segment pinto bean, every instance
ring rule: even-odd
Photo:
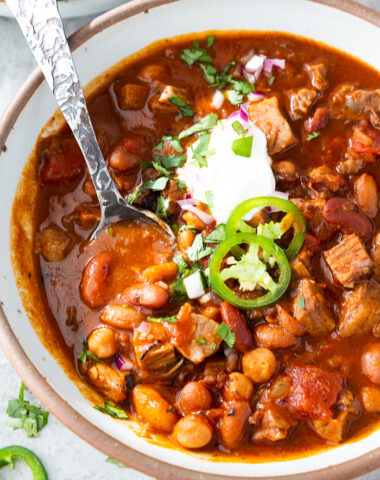
[[[367,215],[372,218],[376,217],[378,210],[378,206],[379,202],[377,185],[375,178],[371,175],[367,173],[363,173],[356,179],[354,185],[354,189],[355,201],[361,211]]]
[[[298,173],[297,168],[293,162],[289,160],[283,160],[276,162],[273,167],[274,172],[275,172],[280,179],[283,180],[290,182],[294,181],[297,179]]]
[[[167,262],[160,264],[154,265],[144,270],[143,274],[143,278],[150,283],[154,283],[160,281],[170,280],[172,278],[177,274],[178,270],[177,264],[172,261],[171,262]]]
[[[245,318],[242,312],[237,308],[227,302],[223,302],[221,306],[221,314],[223,322],[229,326],[232,331],[236,336],[234,347],[238,352],[244,352],[250,349],[253,345],[253,340],[251,332],[247,325]]]
[[[126,329],[132,329],[140,325],[145,319],[145,315],[138,311],[134,308],[128,305],[108,305],[102,313],[100,318],[102,322],[117,328]]]
[[[252,382],[250,378],[243,374],[239,372],[231,372],[229,377],[224,387],[223,395],[225,400],[229,401],[234,400],[241,400],[249,402],[252,398],[254,393],[254,387]]]
[[[168,300],[168,292],[161,286],[153,284],[136,284],[136,285],[129,287],[123,291],[122,298],[128,303],[133,305],[140,306],[153,309],[157,309],[161,308],[167,304]]]
[[[362,371],[368,378],[372,382],[376,384],[380,384],[380,343],[372,343],[366,347],[361,357],[361,363]]]
[[[137,417],[142,423],[146,424],[156,431],[167,433],[171,433],[178,419],[178,416],[173,407],[152,387],[145,385],[137,385],[132,392],[132,401]]]
[[[371,254],[374,261],[375,262],[374,277],[377,282],[380,282],[380,232],[378,232],[373,239],[371,251]]]
[[[297,339],[295,335],[291,333],[280,325],[271,325],[263,324],[256,327],[255,331],[255,335],[257,342],[261,345],[271,349],[289,348],[297,343]]]
[[[110,252],[104,251],[93,257],[87,264],[84,271],[81,284],[81,293],[86,303],[92,308],[98,308],[104,305],[107,301],[107,296],[106,287],[112,263],[112,255]]]
[[[206,225],[202,220],[200,220],[198,216],[191,212],[190,211],[186,211],[182,216],[182,220],[189,226],[201,231],[205,229]]]
[[[247,401],[233,401],[227,403],[225,406],[225,413],[221,421],[220,430],[221,439],[225,447],[230,450],[235,450],[239,446],[243,439],[247,423],[248,418],[251,413],[251,409]]]
[[[333,197],[327,201],[323,209],[323,216],[330,226],[331,227],[337,230],[341,230],[345,233],[349,234],[352,233],[356,233],[360,238],[365,239],[369,238],[373,233],[374,228],[372,223],[368,216],[362,213],[357,213],[354,203],[344,198],[338,197]]]
[[[40,251],[45,260],[49,262],[58,262],[63,260],[66,256],[71,242],[69,237],[60,229],[57,227],[47,227],[37,234],[37,250]]]
[[[204,447],[211,441],[214,429],[210,421],[202,415],[196,414],[190,414],[192,415],[187,415],[178,421],[174,428],[173,435],[174,440],[178,442],[183,447],[192,449]]]
[[[254,383],[260,383],[268,381],[274,374],[277,368],[278,364],[277,360],[272,351],[267,348],[260,347],[245,353],[242,359],[242,367],[244,374],[248,376]]]
[[[183,413],[187,414],[200,411],[209,409],[212,407],[213,399],[211,394],[207,387],[203,383],[194,381],[189,383],[185,385],[180,394],[180,406]]]
[[[108,358],[116,354],[117,350],[116,332],[112,328],[106,327],[103,327],[94,329],[88,338],[88,346],[89,350],[93,353],[99,358]]]
[[[109,159],[109,165],[114,169],[118,171],[123,172],[134,170],[138,168],[141,162],[141,158],[137,155],[133,153],[127,151],[124,145],[117,145],[110,154]]]
[[[195,235],[191,230],[187,229],[188,230],[184,230],[179,233],[179,241],[183,249],[186,250],[192,245],[195,238]]]
[[[380,413],[380,388],[376,386],[366,386],[360,389],[360,399],[363,407],[367,412],[372,413]]]

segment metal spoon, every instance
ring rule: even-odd
[[[6,0],[21,29],[48,84],[54,95],[61,110],[77,141],[82,152],[94,185],[101,209],[101,219],[90,239],[94,239],[101,230],[114,223],[127,220],[149,220],[160,226],[174,239],[174,235],[169,227],[151,212],[133,207],[122,197],[108,170],[97,141],[87,108],[86,103],[63,28],[62,21],[57,6],[56,0]]]

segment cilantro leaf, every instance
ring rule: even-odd
[[[209,255],[214,251],[211,247],[204,247],[203,242],[203,238],[201,234],[197,234],[193,242],[192,246],[187,249],[186,253],[189,259],[194,262],[199,260]]]
[[[213,35],[209,35],[211,36],[207,36],[206,43],[206,47],[209,48],[214,45],[215,40],[215,36]]]
[[[81,355],[80,355],[79,359],[82,363],[86,363],[88,359],[89,358],[90,358],[97,362],[104,363],[104,361],[98,357],[88,349],[87,341],[85,340],[82,341],[83,346],[83,350]]]
[[[123,419],[127,419],[129,418],[127,414],[123,409],[113,402],[109,400],[105,401],[104,400],[104,405],[103,407],[99,406],[94,406],[93,408],[101,412],[109,415],[114,418]]]
[[[177,323],[177,320],[176,315],[172,315],[174,316],[158,317],[149,317],[149,321],[153,323],[160,323],[164,322],[171,323]]]
[[[152,165],[155,169],[157,171],[165,176],[169,177],[171,173],[165,168],[157,162],[153,160]]]
[[[157,214],[163,221],[167,222],[169,221],[168,214],[165,203],[165,201],[164,197],[160,196],[159,196],[157,200]]]
[[[159,142],[153,149],[154,150],[162,150],[164,141],[168,141],[172,147],[176,152],[182,153],[183,149],[179,140],[176,136],[166,135],[162,136]]]
[[[218,84],[219,74],[217,70],[214,66],[210,65],[200,64],[200,67],[203,73],[205,78],[209,83],[215,85],[217,82]]]
[[[275,80],[275,78],[276,78],[273,74],[268,80],[269,85],[272,86],[274,84]]]
[[[187,129],[182,131],[179,135],[179,139],[181,139],[200,132],[207,131],[211,130],[215,125],[218,119],[218,115],[214,113],[211,113]]]
[[[142,185],[134,192],[129,195],[127,199],[128,203],[133,204],[143,191],[148,190],[157,191],[161,191],[165,189],[168,181],[170,179],[167,177],[160,177],[154,180],[149,180],[147,181]]]
[[[232,89],[226,91],[226,96],[232,105],[237,105],[241,104],[244,100],[244,96],[242,93]]]
[[[216,149],[208,150],[210,138],[210,134],[202,134],[199,138],[196,148],[194,149],[193,145],[191,145],[191,149],[193,153],[193,158],[195,159],[195,163],[201,168],[208,165],[207,160],[208,157],[215,154]]]
[[[238,92],[242,93],[244,95],[249,93],[255,90],[255,87],[248,82],[243,80],[239,80],[233,79],[230,82],[235,91]]]
[[[184,257],[182,256],[176,256],[178,257],[174,257],[173,260],[177,265],[179,272],[181,276],[191,273],[191,269],[188,263]]]
[[[226,239],[226,235],[225,226],[224,224],[219,224],[204,240],[205,243],[220,243]]]
[[[223,323],[222,323],[216,328],[215,333],[231,348],[232,348],[235,342],[236,337],[235,333],[231,331],[231,329],[227,324]]]
[[[171,288],[174,292],[174,297],[176,301],[180,303],[184,302],[187,298],[187,292],[184,286],[183,281],[181,278],[180,280],[176,281],[171,287]]]
[[[237,120],[233,122],[231,126],[239,136],[243,137],[245,132],[244,129],[241,124],[238,120]]]
[[[179,107],[181,112],[184,117],[190,117],[194,115],[194,111],[190,108],[188,104],[181,99],[178,95],[173,95],[169,97],[170,104],[171,103]]]
[[[107,457],[106,460],[106,462],[114,464],[121,468],[128,468],[127,466],[122,463],[117,461],[117,460],[112,459],[111,457]]]
[[[212,57],[208,55],[207,51],[203,48],[199,48],[199,43],[195,43],[195,44],[194,48],[190,49],[184,49],[181,53],[180,57],[188,66],[192,66],[195,62],[199,61],[200,62],[212,62]]]
[[[174,168],[183,166],[186,160],[187,156],[185,155],[178,155],[180,156],[175,155],[163,156],[153,155],[153,158],[162,165],[166,168]]]
[[[195,339],[194,342],[200,344],[207,344],[207,342],[205,338],[203,337],[197,339]]]
[[[310,141],[320,136],[321,134],[322,133],[318,131],[314,131],[314,132],[308,135],[306,139],[308,141]]]
[[[275,222],[271,221],[263,224],[259,224],[257,228],[257,234],[265,237],[273,241],[274,240],[279,238],[283,235],[284,231],[283,233],[281,222]]]
[[[241,258],[235,262],[232,266],[225,268],[220,272],[220,277],[225,281],[231,278],[238,280],[241,289],[246,290],[253,291],[257,285],[267,289],[275,287],[275,283],[267,271],[267,268],[265,263],[261,261],[258,255],[259,249],[259,245],[251,244],[247,252],[243,254]]]
[[[301,309],[305,309],[306,304],[305,299],[303,296],[299,298],[298,301],[299,305]]]
[[[18,398],[14,398],[9,400],[6,412],[9,417],[16,419],[15,421],[7,422],[6,425],[10,426],[14,429],[24,429],[26,433],[27,437],[38,437],[41,430],[47,425],[48,421],[49,412],[45,411],[42,411],[41,406],[33,405],[28,401],[24,399],[25,384],[21,382]]]

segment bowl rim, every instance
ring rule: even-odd
[[[63,424],[81,438],[103,453],[147,475],[153,475],[158,479],[187,480],[198,480],[201,474],[203,480],[221,480],[226,477],[214,474],[208,474],[186,469],[155,459],[119,442],[77,413],[50,385],[47,380],[36,368],[26,354],[14,333],[0,304],[0,346],[8,360],[18,375],[49,412],[50,412]],[[92,37],[106,28],[127,18],[159,6],[176,2],[181,0],[133,0],[101,15],[90,21],[69,37],[70,50],[75,50]],[[372,471],[380,466],[380,446],[378,448],[355,459],[349,460],[337,465],[294,475],[282,475],[270,478],[282,480],[295,480],[303,478],[310,480],[319,480],[322,475],[328,480],[346,480]],[[37,66],[20,87],[0,119],[0,154],[6,150],[6,141],[18,118],[36,90],[45,79]],[[343,11],[360,18],[380,28],[380,13],[353,0],[304,0],[325,5]],[[244,480],[244,477],[228,477],[237,480]]]

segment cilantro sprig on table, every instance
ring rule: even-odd
[[[39,437],[39,432],[47,425],[48,421],[49,412],[42,410],[41,406],[31,404],[31,403],[24,398],[25,388],[25,384],[21,382],[18,398],[14,398],[9,400],[6,412],[9,417],[16,419],[16,420],[6,423],[6,425],[10,426],[14,429],[24,429],[26,433],[27,437]]]

